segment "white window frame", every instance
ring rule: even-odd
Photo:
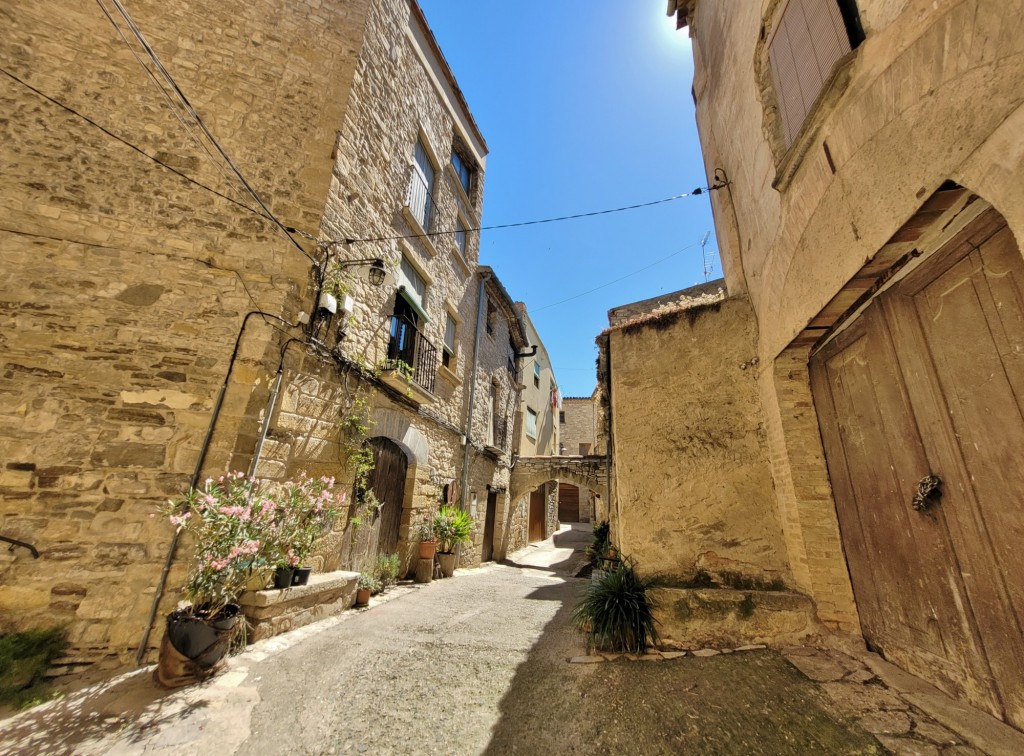
[[[538,423],[537,422],[539,416],[537,412],[527,405],[526,411],[525,426],[525,431],[528,438],[535,441],[538,435],[537,430]]]

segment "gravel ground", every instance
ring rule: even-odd
[[[572,608],[586,581],[569,577],[590,537],[586,527],[559,532],[555,539],[517,553],[513,562],[457,572],[455,579],[396,589],[379,603],[258,644],[232,660],[229,671],[210,682],[170,694],[154,689],[146,674],[137,673],[0,724],[0,753],[303,754],[340,753],[399,754],[658,754],[662,753],[743,754],[880,753],[879,742],[840,715],[819,687],[773,651],[753,651],[713,657],[640,662],[623,659],[597,664],[570,664],[567,660],[584,652],[584,641],[568,624]]]

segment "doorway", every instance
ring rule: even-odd
[[[497,496],[497,492],[493,491],[488,491],[485,520],[483,539],[481,550],[481,562],[493,561],[493,545],[496,514]]]
[[[1024,728],[1024,562],[1018,556],[1024,537],[1024,276],[1022,255],[1003,217],[989,209],[899,283],[877,297],[854,322],[810,359],[811,383],[850,574],[867,643],[916,674],[1019,728]],[[923,494],[939,480],[941,496]]]
[[[368,487],[382,504],[380,512],[376,553],[385,555],[397,552],[402,516],[408,460],[404,451],[395,443],[386,437],[375,437],[366,442],[373,451],[374,465]]]
[[[563,483],[559,483],[558,494],[558,516],[560,522],[580,522],[580,489],[575,485]]]
[[[532,543],[544,540],[545,522],[545,493],[546,485],[530,494],[528,536],[528,542]]]

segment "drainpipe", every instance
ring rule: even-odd
[[[254,477],[261,455],[278,397],[283,377],[285,353],[289,345],[293,343],[304,343],[303,339],[293,337],[287,340],[282,347],[280,353],[280,358],[276,375],[271,390],[257,442],[247,475],[247,477]]]
[[[201,475],[203,466],[211,443],[217,419],[222,408],[224,398],[239,352],[241,340],[251,317],[255,315],[273,319],[289,327],[299,327],[281,317],[258,310],[246,313],[236,338],[225,376],[218,393],[205,436],[189,486],[190,491],[195,489]],[[179,530],[176,530],[169,546],[148,618],[136,656],[136,666],[141,665],[155,618],[166,587],[167,580],[174,558],[179,538]]]

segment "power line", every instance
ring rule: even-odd
[[[48,95],[0,66],[0,72],[32,92],[41,98],[57,106],[85,122],[151,161],[198,187],[203,189],[265,220],[272,220],[253,208],[201,182],[160,160],[118,134],[110,130],[89,117],[60,101]]]
[[[544,224],[604,215],[648,207],[675,201],[682,198],[699,195],[725,187],[727,183],[720,183],[707,187],[698,187],[691,191],[648,202],[590,212],[567,215],[549,218],[485,226],[455,230],[426,232],[419,234],[391,235],[387,236],[364,238],[352,238],[328,240],[324,243],[338,244],[342,243],[347,244],[397,240],[415,238],[427,238],[445,235],[450,235],[460,232],[477,232]],[[295,228],[289,231],[296,232]]]
[[[103,0],[95,0],[99,6],[139,65],[167,103],[172,114],[192,141],[205,152],[224,180],[228,185],[232,185],[232,180],[227,173],[222,162],[214,156],[207,144],[201,139],[192,126],[182,114],[182,108],[174,101],[164,85],[157,78],[150,68],[144,61],[105,5]]]
[[[685,251],[694,247],[698,246],[701,242],[696,242],[680,249],[675,252],[644,267],[622,276],[614,280],[563,300],[558,301],[545,306],[533,309],[530,313],[534,313],[551,308],[582,297],[586,295],[607,287],[645,271],[680,254]]]
[[[112,0],[113,4],[124,19],[133,35],[140,43],[148,56],[186,110],[241,183],[267,216],[282,232],[293,246],[312,263],[316,265],[316,260],[293,238],[284,225],[267,206],[213,134],[170,73],[164,66],[161,60],[119,0]]]

